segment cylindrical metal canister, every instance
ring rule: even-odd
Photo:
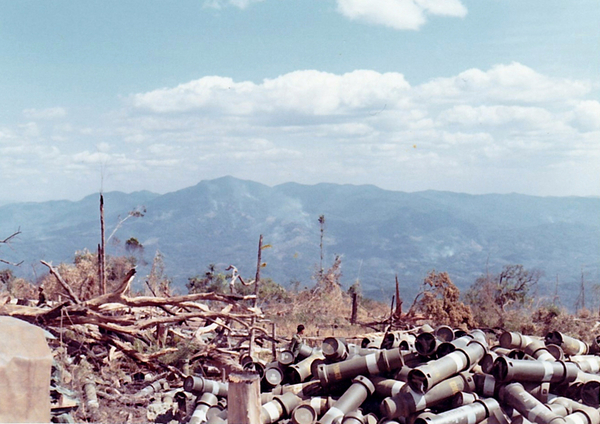
[[[228,384],[220,382],[213,380],[206,379],[202,377],[196,376],[187,376],[184,380],[183,386],[184,390],[193,394],[198,395],[209,392],[221,397],[226,397],[228,392]]]
[[[359,375],[376,375],[382,373],[400,369],[403,363],[402,358],[402,352],[398,349],[393,349],[380,351],[364,356],[357,356],[345,361],[331,364],[322,364],[317,367],[318,378],[323,386],[327,387],[334,383],[350,379]]]
[[[471,374],[466,372],[444,380],[432,387],[424,394],[412,390],[409,385],[404,386],[402,390],[397,395],[383,399],[380,408],[381,416],[388,418],[407,417],[415,412],[422,411],[426,408],[434,406],[462,391],[472,392],[475,388],[475,384]]]
[[[532,395],[528,393],[520,383],[511,383],[502,387],[499,392],[500,400],[516,410],[527,419],[532,422],[539,424],[565,424],[566,422],[564,418],[551,411],[548,407],[538,400]]]
[[[440,325],[442,326],[438,326],[435,330],[435,336],[436,336],[438,340],[445,342],[451,342],[454,338],[454,331],[450,326],[444,325]]]
[[[280,364],[285,367],[286,367],[294,363],[295,358],[293,352],[289,350],[284,350],[280,352],[279,353],[277,359]]]
[[[279,396],[275,396],[273,400],[261,406],[260,416],[262,424],[269,424],[277,422],[280,418],[289,416],[294,409],[302,402],[302,399],[290,392],[289,392]]]
[[[557,331],[553,331],[546,334],[545,339],[545,344],[554,344],[560,346],[565,354],[570,356],[575,355],[586,355],[589,351],[589,347],[586,343]]]
[[[348,348],[345,339],[333,337],[328,337],[323,340],[321,349],[323,355],[327,361],[331,362],[344,361],[348,356]]]
[[[473,364],[477,363],[485,354],[487,347],[478,340],[473,339],[465,348],[459,349],[443,357],[412,369],[409,373],[408,378],[408,383],[413,390],[419,393],[425,393],[433,386],[449,377],[467,369]]]
[[[286,373],[289,379],[292,384],[297,384],[302,382],[309,378],[312,374],[313,368],[313,362],[316,360],[324,360],[324,357],[321,351],[315,350],[315,352],[310,356],[302,360],[295,364],[291,365],[287,368]]]
[[[310,398],[314,396],[319,396],[323,394],[323,388],[319,381],[311,381],[313,380],[302,383],[287,385],[279,386],[273,389],[273,394],[277,395],[281,395],[288,392],[291,392],[304,399]]]
[[[312,355],[314,350],[312,347],[307,344],[303,343],[299,345],[296,355],[296,362],[304,359]]]
[[[490,398],[477,400],[473,403],[443,412],[436,414],[431,414],[424,418],[420,417],[415,420],[414,424],[476,424],[481,422],[490,416],[491,412],[495,410],[500,410],[500,406],[497,400]]]
[[[600,356],[592,355],[574,355],[569,358],[570,361],[575,363],[581,370],[587,373],[596,374],[600,372]]]
[[[358,410],[351,411],[345,414],[341,420],[341,424],[365,424],[365,417],[361,410],[357,409]]]
[[[373,382],[375,388],[375,392],[379,397],[383,398],[387,397],[394,396],[400,392],[400,390],[407,384],[404,382],[379,376],[372,376],[368,378]]]
[[[297,424],[311,424],[315,423],[319,416],[323,415],[334,403],[333,399],[330,397],[313,397],[312,399],[306,400],[292,411],[291,416],[292,423]]]
[[[202,394],[202,395],[197,402],[193,413],[189,421],[189,424],[199,424],[203,423],[207,421],[207,412],[210,407],[216,405],[218,401],[217,396],[209,392],[207,392]]]
[[[279,362],[275,361],[268,364],[265,368],[265,370],[261,380],[261,385],[264,390],[269,390],[281,384],[284,378],[284,371]]]
[[[424,332],[420,334],[416,337],[415,344],[415,348],[417,352],[421,355],[426,357],[430,357],[435,354],[437,349],[440,342],[433,333]]]
[[[373,348],[380,349],[383,341],[384,336],[382,334],[378,334],[376,335],[368,335],[363,338],[361,343],[361,347],[364,348]]]
[[[353,383],[346,391],[323,416],[318,422],[320,424],[331,424],[337,421],[347,413],[358,408],[365,400],[369,396],[374,393],[374,387],[372,382],[364,376],[358,376],[353,379]]]
[[[520,382],[542,382],[561,383],[574,381],[577,377],[579,370],[576,364],[561,361],[551,362],[539,360],[535,361],[525,360],[509,359],[505,357],[498,357],[495,361],[492,369],[492,373],[497,380],[503,382],[519,381]]]

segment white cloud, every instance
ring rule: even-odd
[[[505,179],[506,170],[532,169],[546,176],[557,170],[575,175],[578,168],[593,170],[600,159],[600,103],[593,96],[590,83],[548,76],[516,62],[483,69],[469,69],[452,77],[435,79],[412,87],[402,74],[361,70],[340,74],[308,70],[296,71],[256,83],[219,76],[206,77],[171,87],[130,96],[121,111],[111,114],[80,135],[83,127],[75,124],[61,132],[54,123],[33,122],[0,127],[0,179],[39,172],[52,180],[61,176],[63,184],[70,187],[87,186],[100,180],[100,168],[106,169],[107,182],[125,184],[117,189],[167,191],[226,174],[273,184],[288,181],[311,183],[325,181],[362,184],[371,183],[398,190],[441,189],[469,191],[498,191],[498,181],[511,191],[527,191]],[[58,144],[64,153],[51,146],[53,138],[68,135]],[[547,194],[558,194],[541,178],[535,187],[549,187]],[[590,192],[585,186],[571,193]],[[30,173],[18,169],[29,165]]]
[[[230,78],[212,76],[203,78],[183,84],[171,89],[161,89],[133,96],[132,101],[135,107],[158,112],[181,112],[201,109],[231,115],[247,115],[259,113],[295,113],[307,115],[337,115],[369,110],[376,112],[386,107],[394,108],[403,102],[410,86],[401,73],[379,73],[374,71],[360,70],[340,75],[310,70],[292,72],[273,79],[265,79],[261,85],[249,81],[235,82]]]
[[[590,152],[592,136],[599,108],[598,101],[585,100],[592,88],[591,83],[548,76],[519,63],[498,64],[488,69],[470,69],[451,77],[435,79],[412,87],[402,74],[359,70],[342,74],[335,74],[313,70],[295,71],[257,83],[218,76],[206,77],[177,86],[135,95],[129,98],[130,113],[123,125],[132,134],[140,132],[149,136],[149,141],[158,146],[167,146],[174,151],[159,159],[168,161],[186,152],[177,168],[214,174],[226,169],[243,178],[258,179],[255,169],[268,173],[267,182],[295,180],[309,183],[318,180],[385,184],[385,173],[398,172],[405,176],[406,183],[389,178],[388,185],[405,184],[418,178],[424,185],[396,187],[402,189],[427,188],[424,182],[433,180],[426,170],[436,168],[435,183],[443,190],[458,175],[468,184],[468,169],[500,178],[506,168],[516,169],[522,166],[546,170],[584,151]],[[383,174],[372,170],[386,170]]]
[[[245,9],[247,7],[251,4],[260,2],[265,0],[206,0],[204,3],[204,7],[212,8],[216,9],[220,9],[229,5],[237,7],[241,9]]]
[[[588,100],[586,101],[582,101],[578,103],[573,112],[573,122],[585,131],[592,130],[596,130],[600,129],[600,102],[593,100]]]
[[[19,126],[22,131],[22,132],[25,137],[34,138],[39,137],[41,133],[40,130],[39,126],[34,122],[30,122],[25,124],[19,125]]]
[[[478,126],[482,125],[491,126],[500,126],[509,124],[513,125],[515,124],[524,125],[528,127],[538,127],[545,126],[546,128],[554,122],[554,116],[547,110],[540,107],[506,106],[501,105],[485,106],[457,105],[442,112],[439,117],[443,122],[454,123],[470,126]]]
[[[417,30],[426,23],[427,18],[427,14],[454,17],[464,17],[467,13],[466,7],[458,0],[337,0],[338,11],[349,19],[356,20],[368,23],[385,26],[399,30]]]
[[[496,65],[488,71],[483,71],[479,69],[470,69],[450,78],[438,78],[419,87],[420,96],[424,101],[459,102],[501,102],[524,103],[537,103],[559,101],[563,101],[581,97],[590,92],[592,85],[586,82],[555,78],[543,75],[524,65],[515,62],[508,65]]]
[[[38,109],[27,109],[23,110],[23,115],[28,119],[40,119],[49,120],[54,119],[63,118],[67,116],[67,110],[61,107],[52,107],[54,108]]]

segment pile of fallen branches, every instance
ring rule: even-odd
[[[114,291],[85,300],[80,299],[55,268],[43,261],[64,291],[64,302],[39,302],[35,305],[13,299],[7,294],[0,296],[0,315],[6,315],[21,319],[45,329],[51,346],[55,353],[55,370],[61,375],[57,382],[63,388],[58,391],[64,394],[72,390],[71,396],[76,399],[88,399],[90,381],[94,383],[95,391],[102,401],[120,403],[113,410],[122,409],[122,404],[133,405],[148,402],[148,396],[136,396],[137,392],[157,381],[179,381],[191,372],[206,375],[239,368],[239,356],[248,352],[250,343],[263,344],[273,340],[267,332],[255,323],[262,317],[261,311],[250,306],[255,295],[243,296],[234,294],[200,293],[179,296],[157,297],[146,296],[128,297],[135,274],[134,268],[128,272]],[[77,419],[96,420],[111,417],[94,412],[94,405],[85,407],[81,402],[71,402],[81,406],[82,414],[74,414]],[[130,417],[120,417],[118,421],[137,420]],[[56,408],[61,409],[64,405],[57,404]]]

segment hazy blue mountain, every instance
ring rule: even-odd
[[[143,205],[146,209],[145,217],[128,219],[116,233],[109,245],[109,254],[125,254],[124,241],[134,236],[145,246],[145,260],[150,264],[157,249],[164,255],[167,273],[183,293],[187,278],[204,272],[208,264],[215,263],[220,270],[233,263],[246,276],[254,275],[259,234],[272,247],[263,251],[263,259],[267,264],[261,274],[285,285],[298,280],[302,286],[310,286],[319,262],[319,215],[325,215],[325,266],[330,265],[336,254],[342,255],[343,281],[346,287],[360,279],[364,293],[380,298],[391,295],[394,287],[394,276],[398,274],[404,298],[410,300],[417,292],[424,276],[432,269],[448,272],[455,283],[464,291],[484,271],[497,272],[506,264],[519,264],[544,271],[545,276],[538,290],[538,296],[553,295],[558,276],[559,291],[566,306],[571,306],[579,292],[582,270],[592,299],[592,285],[599,283],[600,223],[600,198],[538,197],[515,194],[499,195],[472,195],[433,191],[410,193],[388,191],[372,186],[321,184],[310,186],[291,183],[270,187],[254,182],[224,177],[162,195],[144,191],[128,194],[113,192],[105,194],[107,236],[128,212]],[[55,262],[72,261],[74,252],[86,248],[95,251],[100,237],[98,195],[91,195],[78,202],[61,201],[12,204],[0,206],[0,234],[2,238],[20,228],[22,233],[10,246],[0,245],[0,258],[15,262],[25,260],[18,273],[46,272],[38,263],[42,259]],[[141,265],[138,280],[142,282],[150,267]]]

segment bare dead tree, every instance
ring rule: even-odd
[[[4,244],[9,246],[10,248],[10,242],[16,237],[21,234],[20,227],[19,229],[7,237],[2,240],[0,240],[0,244]],[[0,258],[0,263],[3,263],[8,265],[17,266],[22,265],[23,261],[16,263],[11,262],[4,259]]]

